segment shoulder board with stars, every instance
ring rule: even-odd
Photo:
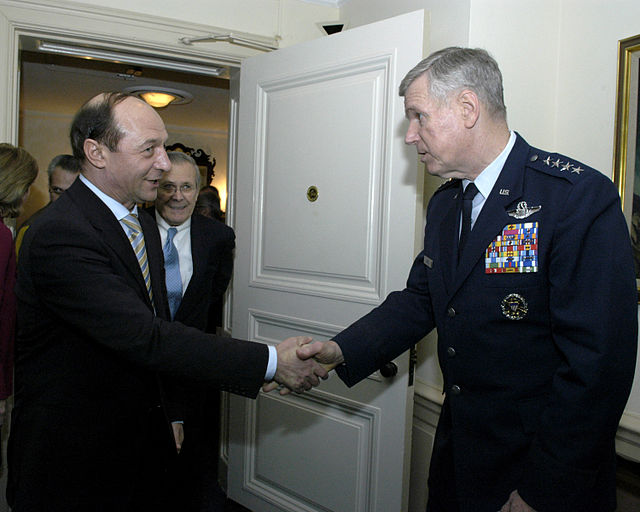
[[[533,148],[528,157],[528,165],[533,168],[551,175],[562,177],[573,182],[579,179],[583,174],[593,172],[591,168],[577,161],[560,154],[554,153],[549,153]]]

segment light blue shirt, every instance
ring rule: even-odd
[[[472,203],[471,222],[472,229],[476,220],[497,180],[504,165],[516,141],[516,136],[514,132],[510,132],[510,137],[507,144],[503,150],[494,161],[487,166],[476,178],[473,182],[477,187],[479,192],[474,198]],[[462,179],[463,189],[465,189],[471,180]]]
[[[130,211],[123,205],[103,192],[86,178],[84,175],[80,174],[78,179],[79,179],[105,204],[114,215],[119,222],[124,232],[128,235],[126,228],[121,222],[123,218],[132,213],[137,215],[137,207],[135,204],[133,209]],[[273,378],[277,370],[277,352],[274,346],[269,346],[269,359],[265,375],[265,381],[271,381]]]

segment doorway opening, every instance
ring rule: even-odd
[[[167,145],[178,144],[201,151],[215,163],[211,184],[219,189],[223,212],[228,194],[230,110],[230,75],[232,68],[220,65],[218,76],[181,70],[179,64],[154,58],[152,65],[146,65],[144,57],[127,59],[108,55],[102,58],[90,58],[43,51],[42,39],[30,36],[20,36],[19,65],[20,69],[19,120],[18,143],[33,155],[38,162],[40,171],[22,215],[17,221],[18,226],[49,201],[46,169],[52,158],[59,154],[71,153],[69,130],[74,114],[84,102],[101,92],[150,87],[185,91],[192,99],[188,102],[156,109],[166,125],[169,136]]]

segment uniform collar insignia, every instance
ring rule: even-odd
[[[520,201],[517,205],[515,209],[507,211],[508,215],[517,219],[522,219],[526,218],[535,213],[541,210],[542,206],[541,205],[537,206],[529,207],[525,201]]]

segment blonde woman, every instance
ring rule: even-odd
[[[0,425],[4,419],[6,411],[6,400],[13,392],[13,358],[15,333],[16,303],[14,292],[14,287],[16,279],[16,259],[14,245],[11,231],[4,223],[5,219],[19,216],[31,185],[37,176],[38,168],[36,161],[28,152],[23,149],[3,142],[0,146],[0,215],[4,221],[0,223]]]

